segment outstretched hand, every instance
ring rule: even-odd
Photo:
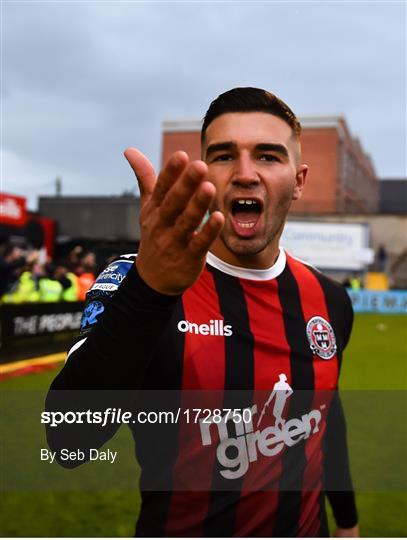
[[[214,185],[206,180],[208,166],[202,161],[190,162],[188,155],[181,151],[174,153],[157,177],[150,161],[137,149],[129,148],[124,153],[138,180],[140,191],[140,218],[141,240],[136,265],[141,278],[152,288],[159,292],[170,295],[181,294],[197,280],[204,267],[206,255],[211,245],[219,234],[224,224],[224,217],[219,211],[213,212],[203,227],[197,230],[214,199],[216,191]]]

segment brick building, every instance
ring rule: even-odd
[[[292,205],[291,213],[300,214],[369,214],[377,212],[379,192],[378,182],[371,159],[363,149],[358,139],[351,135],[344,118],[336,116],[321,116],[317,117],[304,117],[300,119],[303,127],[302,140],[303,162],[308,164],[310,168],[303,197]],[[163,123],[162,162],[163,164],[175,150],[184,150],[194,159],[200,159],[200,133],[201,123],[197,121],[171,121]]]

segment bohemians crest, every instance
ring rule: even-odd
[[[337,348],[335,335],[332,327],[329,322],[320,316],[314,316],[307,323],[306,331],[311,350],[322,359],[329,360],[336,354]]]

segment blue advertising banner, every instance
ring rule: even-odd
[[[407,290],[397,291],[380,291],[364,290],[356,291],[349,289],[347,290],[352,302],[353,308],[355,312],[375,313],[407,313]]]

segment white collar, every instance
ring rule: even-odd
[[[286,255],[284,250],[280,246],[278,258],[275,263],[270,268],[264,269],[252,269],[234,266],[227,263],[217,257],[212,253],[208,251],[206,262],[211,266],[229,275],[250,280],[263,281],[270,280],[279,276],[284,270],[286,263]]]

